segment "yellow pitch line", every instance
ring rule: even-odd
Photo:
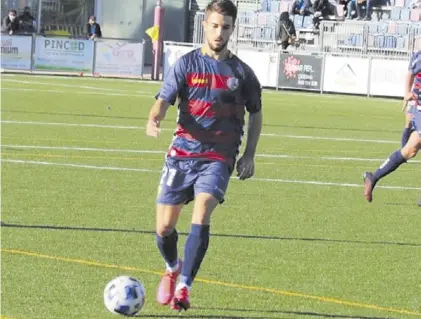
[[[256,286],[252,286],[205,279],[203,278],[196,278],[195,281],[213,285],[221,286],[239,289],[243,289],[253,291],[264,292],[277,295],[281,295],[315,300],[327,303],[330,303],[359,308],[369,309],[394,313],[412,315],[421,317],[421,312],[417,312],[403,309],[398,309],[394,308],[356,302],[321,296],[310,295],[301,293],[281,290]],[[35,257],[85,265],[107,268],[119,269],[123,270],[139,272],[157,275],[162,275],[162,272],[159,272],[146,269],[102,263],[93,261],[63,257],[46,255],[34,252],[19,250],[2,248],[0,251],[12,254],[16,254]]]

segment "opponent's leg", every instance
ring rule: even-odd
[[[401,165],[416,155],[418,151],[421,147],[421,139],[418,133],[414,131],[411,135],[407,143],[402,149],[395,152],[383,163],[375,173],[367,172],[364,174],[365,194],[367,201],[372,202],[372,193],[377,182],[381,179],[394,171]]]
[[[224,195],[229,183],[230,172],[226,164],[221,162],[215,162],[207,164],[203,164],[197,180],[195,184],[195,201],[192,219],[191,229],[185,245],[184,258],[184,262],[181,273],[180,282],[177,286],[174,299],[172,303],[172,308],[176,310],[186,309],[190,308],[189,293],[193,281],[199,269],[207,251],[209,243],[210,231],[210,224],[211,216],[218,203],[223,202]]]

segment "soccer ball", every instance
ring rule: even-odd
[[[107,309],[112,313],[127,316],[133,316],[141,310],[145,301],[145,290],[142,283],[131,277],[127,276],[120,276],[111,280],[106,286],[104,290],[104,303]]]

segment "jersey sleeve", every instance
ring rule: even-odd
[[[160,98],[174,106],[177,97],[183,87],[185,83],[186,76],[187,70],[187,64],[184,57],[179,58],[175,64],[169,69],[168,73],[165,77],[163,84],[159,92],[156,96],[157,99]]]
[[[408,71],[409,71],[414,75],[415,75],[421,72],[421,53],[419,52],[412,54],[412,56],[409,64]]]
[[[248,67],[246,71],[244,90],[245,99],[246,103],[245,104],[246,108],[249,113],[258,113],[261,109],[262,105],[261,100],[262,89],[260,83],[252,69]]]

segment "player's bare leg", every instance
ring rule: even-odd
[[[156,237],[157,245],[166,263],[166,270],[160,281],[157,292],[157,301],[163,305],[168,305],[174,297],[175,288],[177,279],[181,271],[182,264],[177,255],[177,248],[178,234],[175,228],[179,218],[183,205],[169,205],[157,204],[156,213]]]
[[[212,195],[207,193],[198,193],[196,196],[194,206],[192,220],[191,230],[186,242],[184,254],[184,262],[181,274],[180,282],[177,286],[173,301],[172,302],[172,309],[180,311],[183,309],[186,310],[190,307],[189,292],[191,288],[191,285],[199,269],[207,250],[209,242],[209,237],[210,221],[212,213],[220,201]]]
[[[386,176],[391,173],[408,160],[416,156],[417,153],[421,147],[421,138],[418,132],[414,131],[411,135],[407,143],[402,149],[397,151],[390,156],[374,174],[370,172],[365,172],[364,177],[365,192],[364,194],[367,201],[371,202],[373,198],[372,194],[375,186],[380,179]]]

